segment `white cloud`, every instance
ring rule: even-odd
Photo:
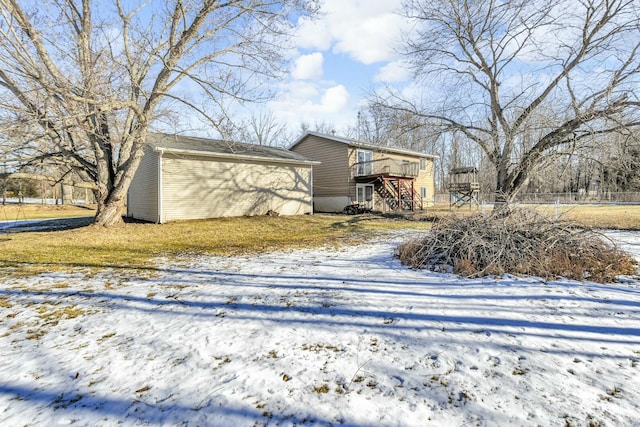
[[[395,48],[401,36],[402,18],[391,13],[363,19],[356,24],[342,27],[341,31],[337,35],[337,41],[333,48],[336,53],[343,53],[364,64],[371,64],[377,62],[391,60],[397,56]]]
[[[320,19],[312,21],[307,18],[300,18],[295,41],[296,51],[292,52],[290,81],[281,83],[280,98],[269,103],[269,108],[277,119],[287,124],[292,131],[299,130],[300,123],[330,123],[340,132],[353,125],[356,119],[358,100],[354,93],[372,82],[397,83],[406,82],[411,74],[403,65],[396,50],[404,31],[408,31],[408,22],[395,13],[401,6],[402,0],[324,0]]]
[[[401,0],[326,0],[323,7],[324,16],[318,21],[310,21],[306,18],[299,21],[297,44],[300,48],[326,50],[333,48],[334,53],[342,53],[364,64],[370,64],[381,61],[393,60],[398,55],[394,50],[407,23],[404,19],[395,13],[401,4]]]
[[[322,52],[318,52],[307,55],[303,55],[296,59],[291,74],[294,79],[299,80],[312,80],[321,78],[323,74],[323,62],[324,58]]]
[[[319,105],[313,108],[319,112],[328,113],[336,113],[342,111],[348,104],[350,95],[344,85],[337,85],[326,90]]]
[[[269,103],[269,108],[280,121],[286,123],[293,130],[299,129],[299,125],[304,122],[311,124],[318,122],[333,123],[338,129],[347,127],[353,119],[355,113],[352,109],[350,103],[351,97],[346,87],[340,84],[336,84],[323,86],[319,83],[297,82],[286,85],[285,94],[278,100]]]
[[[381,67],[378,72],[374,77],[374,82],[392,83],[406,82],[411,76],[411,71],[408,66],[408,64],[403,61],[393,61]]]
[[[325,18],[313,21],[304,16],[299,19],[296,34],[296,43],[298,47],[308,49],[314,49],[323,51],[328,50],[331,46],[333,38],[329,27],[329,23]]]
[[[311,83],[303,82],[292,82],[284,87],[285,98],[292,98],[296,100],[303,100],[312,99],[318,96],[320,92],[315,84]]]

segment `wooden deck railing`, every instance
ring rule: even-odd
[[[409,178],[414,178],[418,176],[419,172],[419,162],[411,162],[385,158],[376,160],[356,163],[352,168],[353,176],[357,177],[372,176],[387,176]]]

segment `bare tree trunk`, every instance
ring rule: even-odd
[[[105,182],[101,183],[96,192],[96,196],[98,207],[95,219],[93,224],[104,226],[109,226],[116,225],[123,222],[122,216],[126,213],[125,208],[127,192],[142,158],[144,154],[144,146],[146,138],[146,132],[142,135],[131,135],[130,138],[134,140],[127,163],[114,175],[109,174],[101,177]]]
[[[62,204],[64,205],[68,205],[73,204],[73,186],[71,185],[66,184],[62,184],[61,188],[62,190]]]
[[[123,216],[125,212],[125,206],[124,199],[113,201],[108,203],[98,204],[97,212],[93,224],[107,227],[123,223]]]

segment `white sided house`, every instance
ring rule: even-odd
[[[276,212],[281,215],[312,214],[312,166],[319,164],[286,149],[194,137],[163,134],[149,134],[143,157],[128,192],[127,205],[127,217],[158,223],[181,220],[222,217],[262,215],[268,212]]]

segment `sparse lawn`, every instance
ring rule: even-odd
[[[588,205],[575,205],[571,206],[560,206],[562,218],[575,221],[590,227],[604,229],[617,229],[640,230],[640,206],[636,205],[620,205],[610,206]],[[555,208],[546,206],[543,209],[548,211],[555,212]]]
[[[95,216],[95,206],[60,205],[8,204],[4,205],[0,204],[0,221],[15,221],[39,219]]]
[[[260,252],[281,249],[317,246],[357,240],[388,230],[410,228],[426,230],[432,225],[427,222],[388,219],[370,216],[312,215],[314,216],[224,218],[209,220],[175,222],[161,225],[151,224],[125,224],[114,228],[88,227],[68,231],[22,233],[0,235],[0,268],[12,267],[20,272],[34,272],[73,267],[116,267],[145,268],[155,265],[153,259],[159,257],[173,257],[188,254],[204,254],[227,255],[248,252]]]
[[[606,229],[619,229],[640,230],[640,205],[560,205],[560,212],[564,220],[576,221],[590,227]],[[9,204],[0,206],[0,221],[8,221],[38,219],[93,216],[95,212],[95,206],[43,205],[24,205]],[[426,210],[426,216],[448,216],[453,214],[466,216],[480,212],[480,208],[476,207],[470,208],[466,207],[450,209],[448,204],[438,204]],[[551,215],[556,215],[556,207],[552,205],[525,205],[529,207],[534,207]],[[490,210],[491,206],[485,206],[484,211]]]
[[[577,222],[586,226],[601,229],[615,229],[640,230],[640,205],[560,205],[559,212],[562,219]],[[453,214],[465,216],[480,212],[480,208],[476,207],[473,208],[465,207],[450,209],[448,205],[438,205],[429,211],[434,215],[439,216],[449,216]],[[555,205],[521,205],[528,207],[535,208],[554,217],[557,214]],[[488,211],[492,208],[485,205],[484,210]]]
[[[210,254],[223,255],[335,244],[360,240],[373,234],[395,229],[407,229],[429,230],[431,222],[387,219],[372,215],[350,216],[317,214],[312,216],[278,217],[226,218],[208,220],[176,222],[162,225],[148,224],[126,224],[113,228],[88,227],[68,231],[0,234],[0,266],[4,271],[24,274],[76,267],[96,268],[125,266],[132,268],[153,267],[157,257],[172,257],[188,254]],[[640,206],[561,206],[563,218],[577,221],[592,227],[640,230]],[[8,205],[0,208],[0,215],[12,220],[23,215],[27,218],[43,218],[93,215],[93,210],[74,206]],[[480,210],[466,208],[450,210],[447,206],[438,206],[427,211],[433,217],[476,213]],[[555,216],[555,207],[546,205],[538,208]]]

